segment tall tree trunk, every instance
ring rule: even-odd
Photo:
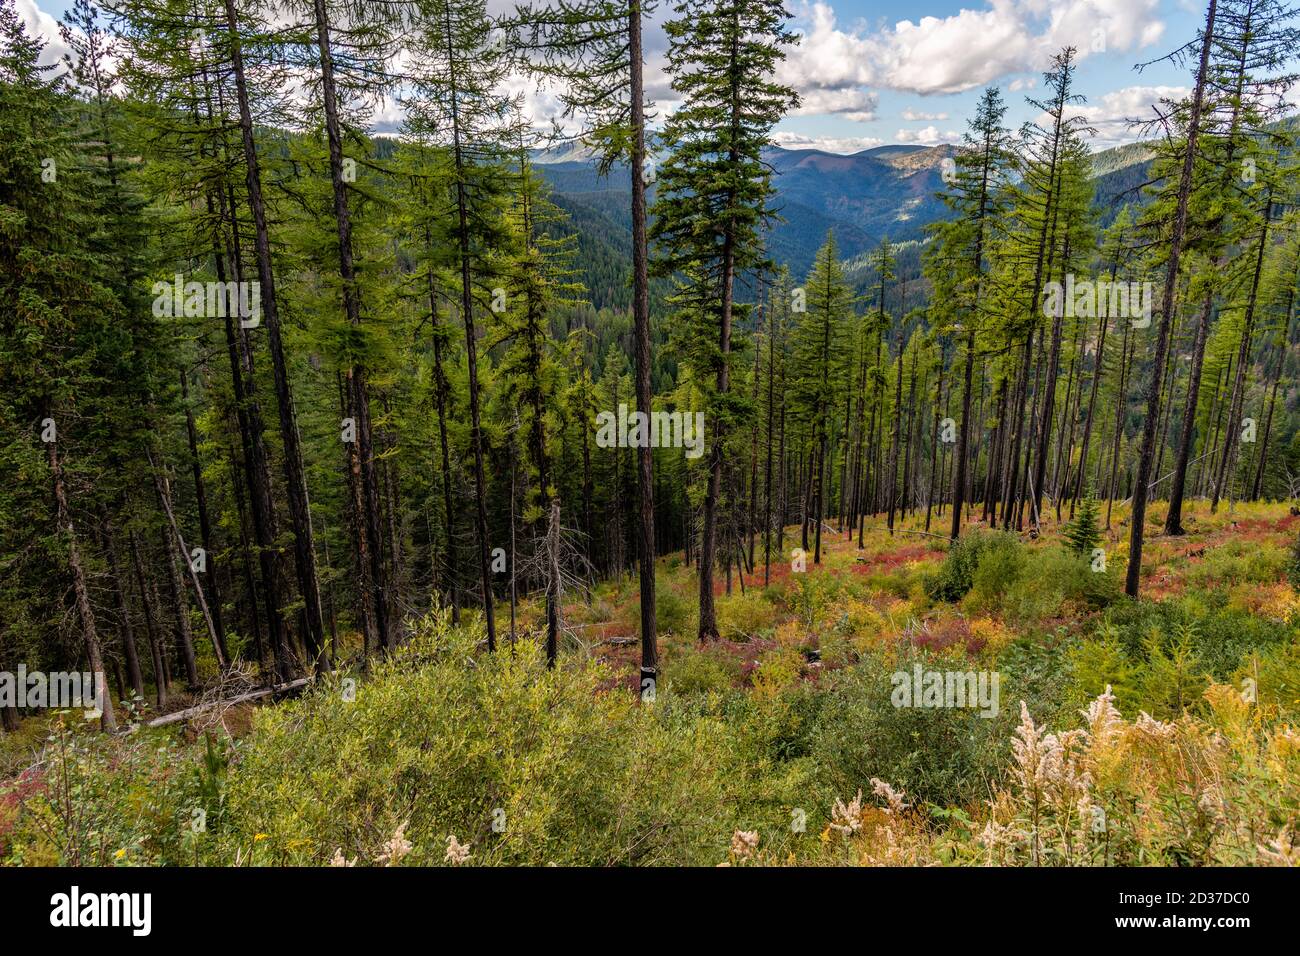
[[[929,480],[926,493],[926,512],[924,530],[930,532],[935,493],[938,489],[939,439],[940,409],[944,394],[944,385],[945,361],[941,344],[939,351],[938,378],[935,395],[935,401],[932,407],[931,454]]]
[[[388,594],[380,532],[380,504],[366,370],[355,362],[346,372],[352,398],[364,509],[359,524],[366,553],[359,556],[361,564],[369,569],[361,584],[372,589],[371,605],[375,628],[384,651],[394,647],[395,636],[388,622]],[[339,266],[345,312],[349,325],[355,328],[361,326],[360,295],[354,268],[350,212],[344,178],[342,146],[329,23],[324,0],[314,0],[315,25],[322,81],[322,94],[339,250]],[[312,560],[314,602],[307,601],[308,630],[312,636],[307,646],[323,660],[323,620],[315,584],[314,554]],[[305,509],[302,516],[308,525],[308,539],[310,543],[310,514]]]
[[[558,496],[550,501],[548,519],[548,527],[546,539],[547,561],[546,599],[547,611],[546,654],[548,667],[553,668],[558,654],[558,636],[561,624],[560,617],[561,588],[562,584],[560,558],[561,536],[561,516],[560,501]]]
[[[169,480],[152,457],[152,453],[146,451],[156,491],[170,530],[170,538],[176,555],[189,573],[189,577],[212,644],[219,668],[225,670],[229,663],[224,643],[218,634],[208,607],[203,588],[198,578],[188,548],[180,531],[172,505]],[[193,667],[194,648],[191,641],[185,646],[187,674],[193,687],[196,676]],[[187,620],[185,631],[186,636],[190,638]],[[183,585],[181,589],[182,603],[184,590]]]
[[[428,291],[430,303],[434,360],[434,384],[433,389],[437,415],[441,460],[441,479],[445,517],[445,537],[444,572],[452,606],[452,622],[458,625],[460,618],[460,595],[457,580],[457,558],[454,533],[455,521],[451,483],[452,478],[447,423],[447,406],[448,381],[445,373],[442,352],[442,338],[439,330],[441,322],[437,306],[433,273],[431,268],[428,274]],[[426,244],[432,250],[432,240],[426,228]]]
[[[709,462],[709,475],[704,503],[702,542],[698,569],[699,577],[699,611],[698,638],[701,642],[719,640],[713,589],[713,571],[716,560],[717,542],[717,511],[720,497],[725,437],[725,429],[715,426]],[[716,382],[719,395],[726,395],[729,388],[729,362],[734,262],[732,238],[729,232],[724,237],[722,255],[721,300],[719,338],[719,363]],[[820,523],[816,532],[820,543]]]
[[[280,328],[268,227],[261,188],[260,171],[242,54],[235,0],[224,0],[227,26],[230,37],[231,64],[235,80],[249,204],[253,217],[262,316],[265,320],[272,363],[283,450],[283,463],[295,552],[295,565],[307,625],[304,641],[318,668],[328,666],[324,656],[323,627],[303,457]],[[287,642],[282,642],[277,660],[277,676],[283,681],[291,678],[292,670]],[[268,617],[282,613],[281,605],[272,603],[268,593]]]
[[[748,539],[748,562],[751,567],[754,562],[755,538],[758,510],[757,502],[758,492],[758,442],[759,424],[756,418],[751,427],[749,489],[749,506],[744,522]],[[751,386],[751,402],[757,409],[761,368],[761,335],[763,303],[760,302],[755,324],[755,354]]]
[[[1237,371],[1234,381],[1229,416],[1219,474],[1214,486],[1211,513],[1216,511],[1220,496],[1226,487],[1231,496],[1231,483],[1234,477],[1237,450],[1241,440],[1241,413],[1243,409],[1246,370],[1250,365],[1254,319],[1271,217],[1272,200],[1271,191],[1265,203],[1264,217],[1259,239],[1237,356]]]
[[[46,443],[55,501],[57,525],[68,551],[67,559],[81,626],[83,645],[92,679],[97,682],[105,681],[105,671],[93,609],[90,599],[88,581],[81,557],[77,533],[69,508],[62,463],[56,439]],[[106,691],[102,696],[101,728],[106,732],[115,732],[116,720],[110,695]]]
[[[770,569],[772,537],[772,484],[774,428],[774,397],[776,330],[776,309],[769,307],[768,339],[766,431],[764,481],[764,499],[762,524],[764,545],[764,587],[768,586],[770,579]]]
[[[1130,596],[1137,597],[1140,589],[1141,558],[1144,541],[1147,496],[1160,407],[1160,391],[1168,349],[1170,328],[1173,317],[1175,292],[1186,227],[1205,86],[1213,37],[1217,0],[1210,0],[1202,39],[1200,56],[1190,111],[1184,159],[1180,176],[1176,208],[1170,241],[1162,299],[1161,316],[1151,379],[1148,385],[1147,408],[1131,512],[1130,543],[1125,589]]]
[[[1136,343],[1130,348],[1130,326],[1125,324],[1121,347],[1121,356],[1112,441],[1110,476],[1107,489],[1107,505],[1105,527],[1109,531],[1113,503],[1118,492],[1117,481],[1118,469],[1123,439],[1123,428],[1127,407],[1128,376]]]
[[[252,352],[247,333],[236,325],[230,309],[225,309],[224,328],[232,380],[236,421],[238,426],[244,462],[243,470],[250,498],[250,516],[256,550],[271,653],[277,680],[284,683],[291,670],[281,615],[282,572],[276,542],[276,517],[273,506],[269,465],[264,436],[265,428],[260,405],[255,395]],[[229,220],[229,257],[235,282],[243,279],[238,237],[239,231],[232,190],[229,198],[218,192],[217,196],[223,219]],[[257,616],[257,596],[252,584],[252,571],[247,568],[249,596],[260,662],[264,664],[261,631]],[[218,282],[226,283],[225,256],[219,244],[214,241],[213,255]],[[243,492],[236,473],[232,479],[241,515],[241,535],[242,531]],[[243,543],[247,563],[251,551],[246,538]]]
[[[125,581],[122,576],[115,545],[111,524],[105,516],[103,523],[104,548],[108,558],[109,568],[118,607],[118,614],[121,622],[120,633],[130,686],[136,695],[143,699],[144,695],[143,677],[131,621]]]
[[[129,531],[129,541],[132,563],[144,611],[155,686],[156,707],[160,711],[166,707],[168,692],[169,679],[162,647],[161,624],[161,613],[156,595],[151,582],[146,577],[140,552],[140,547],[134,531]]]
[[[888,462],[889,473],[886,477],[886,488],[887,526],[891,537],[894,532],[894,519],[896,511],[898,458],[900,448],[902,424],[902,385],[905,354],[905,343],[903,339],[903,329],[900,321],[898,334],[899,342],[899,351],[897,363],[894,402],[893,427]]]
[[[1279,352],[1265,414],[1265,420],[1251,493],[1252,500],[1260,500],[1268,450],[1268,446],[1276,401],[1281,379],[1282,367],[1285,361],[1286,347],[1286,338],[1284,333],[1283,345]],[[1287,312],[1288,321],[1290,316],[1290,307]]]
[[[1104,373],[1104,351],[1109,322],[1107,315],[1102,315],[1099,319],[1098,343],[1095,355],[1094,369],[1090,390],[1090,395],[1081,444],[1079,467],[1073,498],[1077,501],[1082,495],[1084,488],[1084,482],[1099,386]],[[1112,272],[1112,282],[1114,279],[1114,272]]]
[[[225,630],[222,616],[221,597],[211,533],[206,491],[198,450],[197,431],[192,408],[188,400],[188,387],[187,376],[183,370],[180,374],[182,401],[185,407],[187,434],[200,528],[200,540],[205,553],[207,593],[207,608],[211,618],[212,632],[219,660],[229,664],[229,655],[225,640]]]
[[[489,652],[496,648],[496,627],[489,555],[490,547],[486,509],[486,487],[477,356],[477,337],[473,307],[468,226],[468,213],[465,183],[466,169],[460,112],[460,95],[452,31],[450,6],[444,9],[444,26],[448,49],[453,156],[456,178],[455,187],[459,268],[461,284],[461,312],[465,330],[469,381],[469,398],[471,418],[471,444],[474,461],[475,495],[475,512],[483,606]]]
[[[185,670],[187,686],[194,692],[199,688],[196,659],[186,591],[176,564],[175,548],[166,529],[161,529],[162,558],[166,566],[168,587],[172,602],[175,619],[175,631],[180,647],[182,664]]]

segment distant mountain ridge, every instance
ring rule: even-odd
[[[777,195],[773,205],[782,219],[772,230],[770,250],[773,257],[799,275],[806,271],[829,229],[834,228],[841,253],[846,259],[873,247],[885,236],[894,241],[920,238],[924,225],[944,216],[945,208],[936,195],[942,187],[941,162],[954,153],[953,147],[885,146],[845,155],[813,149],[789,150],[773,146],[764,156],[773,168]],[[610,217],[609,227],[629,228],[625,203],[617,200],[631,190],[626,167],[616,167],[605,177],[599,175],[590,152],[577,145],[537,152],[533,158],[539,171],[553,187],[555,202],[589,223],[593,215]]]
[[[816,149],[769,148],[764,155],[772,167],[776,197],[773,205],[783,220],[773,227],[769,249],[775,261],[788,265],[796,277],[805,274],[829,229],[834,229],[840,254],[847,261],[876,246],[883,237],[895,242],[923,239],[926,224],[947,218],[949,211],[937,195],[943,190],[942,163],[957,151],[953,146],[886,145],[844,155]],[[630,235],[629,201],[630,183],[627,167],[619,166],[600,177],[591,151],[578,143],[536,152],[532,160],[553,188],[555,202],[570,213],[579,232],[593,230],[605,237]],[[1152,152],[1141,143],[1099,151],[1092,160],[1102,207],[1133,199],[1129,194],[1145,180]],[[628,244],[616,241],[620,250]]]

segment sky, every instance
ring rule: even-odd
[[[1134,66],[1153,61],[1193,39],[1204,16],[1205,0],[787,0],[791,28],[800,38],[781,67],[780,78],[801,93],[801,108],[781,121],[773,134],[777,145],[847,153],[887,144],[934,145],[958,141],[985,85],[999,86],[1009,107],[1006,124],[1013,129],[1042,113],[1025,98],[1042,94],[1042,75],[1054,53],[1069,44],[1078,50],[1077,91],[1087,99],[1077,109],[1097,131],[1091,146],[1101,149],[1137,139],[1131,119],[1153,117],[1152,103],[1186,94],[1191,80],[1187,69],[1156,62],[1139,71]],[[673,11],[663,0],[647,33],[647,88],[661,118],[674,107],[674,96],[663,69],[667,42],[660,24]],[[21,18],[50,41],[47,60],[62,52],[56,21],[72,0],[15,0]],[[556,97],[522,80],[517,84],[539,124],[556,110]],[[401,109],[389,102],[376,118],[376,130],[396,129]],[[505,11],[511,0],[489,0],[489,9]]]

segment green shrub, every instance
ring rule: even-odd
[[[696,626],[697,607],[694,601],[689,600],[670,587],[658,587],[656,591],[656,619],[657,627],[660,632],[685,636],[692,635]]]
[[[1069,725],[1076,721],[1081,704],[1072,693],[1078,683],[1073,656],[1080,642],[1062,629],[1045,635],[1021,636],[1012,641],[998,656],[995,665],[1001,674],[1002,686],[1008,689],[1009,706],[1018,705],[1019,700],[1025,700],[1034,715],[1055,716],[1054,725]]]
[[[1001,607],[1002,601],[1007,592],[1025,576],[1030,561],[1023,546],[1012,536],[1005,534],[989,535],[979,554],[971,575],[971,587],[965,599],[974,607],[987,610],[995,610]]]
[[[1119,601],[1106,610],[1101,624],[1112,628],[1131,659],[1144,661],[1146,636],[1154,629],[1167,639],[1179,633],[1181,629],[1194,624],[1190,634],[1191,648],[1201,672],[1216,681],[1227,681],[1232,677],[1245,657],[1253,651],[1292,642],[1295,636],[1288,625],[1260,618],[1244,611],[1223,606],[1221,593],[1191,593],[1180,599],[1156,602],[1144,601]]]
[[[1065,535],[1070,551],[1081,556],[1090,557],[1101,541],[1101,534],[1097,526],[1099,510],[1097,501],[1091,494],[1080,501],[1076,516],[1066,526]]]
[[[776,614],[776,608],[765,600],[761,592],[751,590],[744,593],[737,592],[720,597],[717,602],[717,620],[720,636],[730,641],[745,642],[772,630]]]
[[[951,544],[947,555],[938,569],[928,577],[925,587],[927,595],[934,601],[955,602],[961,600],[972,588],[976,569],[983,554],[991,548],[1002,548],[1007,540],[1016,545],[1014,537],[1002,532],[973,531]]]
[[[1193,588],[1222,589],[1232,585],[1247,584],[1271,584],[1288,577],[1292,556],[1286,549],[1240,537],[1228,540],[1206,550],[1204,557],[1188,566],[1186,577],[1187,585]]]
[[[214,745],[203,762],[195,759],[201,751],[180,746],[171,731],[143,729],[127,737],[105,736],[75,712],[52,719],[40,758],[28,775],[0,786],[0,810],[9,807],[8,791],[18,798],[15,811],[8,820],[0,819],[0,862],[12,865],[77,866],[194,864],[222,831],[227,750]],[[198,812],[205,818],[203,830],[195,828]]]
[[[1293,586],[1300,589],[1300,535],[1293,542],[1289,551],[1285,569],[1288,579]]]
[[[1070,652],[1073,678],[1069,710],[1075,713],[1089,701],[1095,699],[1109,687],[1116,699],[1116,705],[1126,716],[1135,717],[1141,708],[1142,694],[1139,666],[1127,653],[1115,627],[1103,624],[1092,638],[1079,642]]]
[[[798,617],[806,628],[811,628],[818,623],[837,598],[839,586],[837,579],[829,575],[820,573],[804,573],[792,576],[793,585],[787,589],[786,596],[787,607],[790,612]]]
[[[349,702],[328,685],[298,701],[262,711],[237,767],[231,770],[222,856],[262,864],[322,864],[338,849],[344,857],[369,864],[379,859],[398,828],[411,846],[406,863],[441,864],[449,834],[469,847],[474,864],[620,864],[680,862],[707,866],[723,859],[733,829],[789,823],[779,807],[764,810],[751,795],[756,787],[753,756],[741,751],[729,726],[668,692],[647,706],[621,686],[608,691],[610,673],[602,666],[577,660],[549,670],[538,647],[523,641],[515,654],[485,654],[476,647],[481,634],[454,631],[443,618],[426,621],[394,660],[378,665]]]
[[[1007,687],[1000,687],[1000,712],[996,718],[980,717],[978,709],[955,707],[894,707],[891,697],[894,687],[891,677],[896,670],[910,673],[914,662],[921,662],[925,667],[946,670],[959,667],[921,654],[893,659],[891,655],[866,655],[857,665],[837,672],[825,690],[815,726],[810,730],[810,760],[825,787],[833,793],[853,794],[876,776],[906,790],[913,798],[946,806],[973,803],[985,798],[1003,760],[1008,724],[1018,710]]]
[[[1231,682],[1244,691],[1250,686],[1247,681],[1253,682],[1254,696],[1262,711],[1268,716],[1294,723],[1300,719],[1300,644],[1291,643],[1267,648],[1246,656]]]
[[[1038,625],[1047,620],[1069,614],[1080,615],[1106,607],[1119,598],[1121,591],[1118,571],[1108,566],[1105,570],[1095,570],[1089,555],[1082,555],[1058,546],[1049,546],[1034,553],[1020,568],[1020,572],[1007,587],[1000,606],[1009,621],[1023,627]]]
[[[1196,626],[1189,622],[1182,625],[1170,636],[1154,630],[1148,634],[1144,643],[1145,666],[1141,673],[1142,707],[1158,719],[1171,719],[1179,717],[1188,709],[1203,709],[1202,696],[1209,682],[1196,657],[1194,650]]]
[[[694,644],[674,652],[666,661],[665,680],[667,688],[674,693],[689,695],[727,692],[733,688],[740,676],[740,665],[735,659],[708,647],[702,648]]]

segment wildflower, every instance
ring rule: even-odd
[[[1212,792],[1207,789],[1201,793],[1197,801],[1198,807],[1207,817],[1217,822],[1222,822],[1226,817],[1225,808],[1221,801],[1217,800]]]
[[[731,842],[731,852],[737,859],[746,860],[751,858],[759,843],[759,834],[755,831],[749,831],[735,830]]]
[[[832,821],[829,827],[847,837],[861,829],[862,823],[862,792],[860,788],[855,798],[847,806],[837,797],[832,810]]]
[[[991,850],[1013,842],[1010,827],[1001,824],[994,820],[990,819],[978,838],[981,845]]]
[[[900,814],[909,806],[904,801],[906,794],[900,791],[896,791],[886,782],[874,776],[871,780],[873,795],[883,798],[888,803],[888,812],[894,814]]]
[[[1118,710],[1114,705],[1115,698],[1111,691],[1111,685],[1108,684],[1104,692],[1095,699],[1082,712],[1088,724],[1088,734],[1095,746],[1105,747],[1123,731],[1123,720]]]
[[[354,867],[356,863],[356,859],[350,860],[346,860],[342,852],[341,848],[336,848],[330,862],[330,867]]]
[[[124,858],[127,852],[125,848],[119,849],[115,852],[114,857],[119,860]]]
[[[1025,703],[1021,700],[1021,723],[1016,729],[1012,745],[1013,754],[1016,764],[1015,774],[1025,792],[1038,792],[1053,775],[1054,770],[1060,759],[1061,749],[1058,738],[1051,734],[1044,734],[1045,729],[1035,725]]]
[[[468,861],[471,855],[469,848],[470,844],[461,845],[454,834],[449,834],[446,840],[447,845],[445,853],[445,861],[453,865],[461,865]]]
[[[377,862],[386,866],[396,866],[412,850],[412,844],[406,840],[404,834],[406,823],[401,823],[385,846],[384,852],[377,858]]]
[[[255,843],[269,838],[269,835],[265,833],[256,833],[253,838]]]
[[[1153,718],[1143,710],[1135,722],[1136,729],[1143,734],[1158,741],[1164,741],[1169,739],[1173,736],[1175,729],[1174,724],[1159,721]]]

